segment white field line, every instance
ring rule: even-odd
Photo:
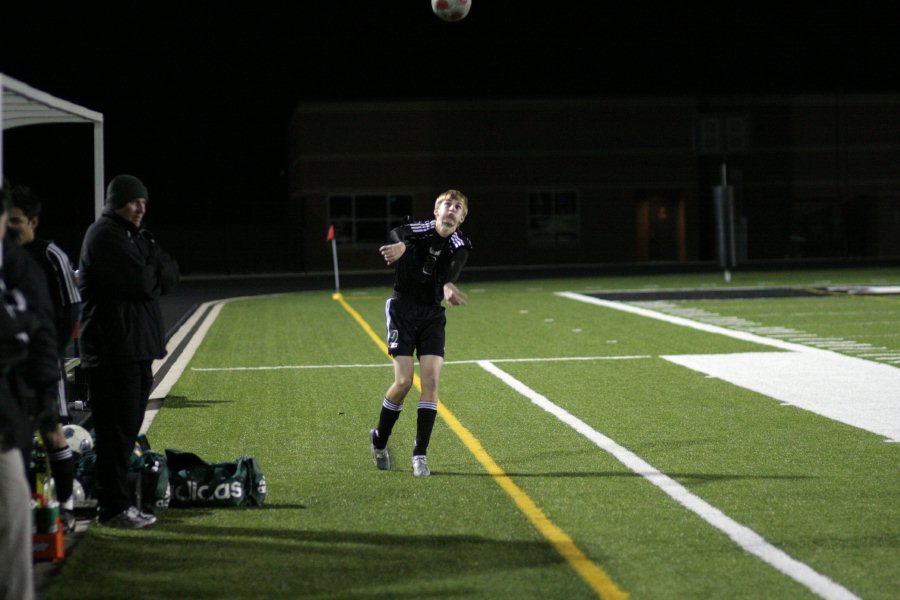
[[[769,338],[747,332],[730,329],[715,325],[704,323],[681,317],[670,315],[620,302],[609,301],[571,292],[557,292],[556,295],[578,301],[613,309],[688,327],[694,329],[726,336],[745,341],[774,347],[790,351],[810,351],[809,347],[781,340]]]
[[[863,352],[883,351],[888,352],[887,348],[875,346],[868,342],[857,342],[837,337],[824,337],[788,327],[768,326],[741,318],[725,316],[699,308],[687,308],[668,301],[642,301],[628,303],[655,312],[682,317],[697,321],[777,338],[832,350],[849,355],[862,356]],[[857,322],[861,325],[865,323],[874,324],[890,329],[892,321],[883,320],[872,322]],[[889,357],[900,359],[900,351],[893,351]],[[840,313],[823,311],[822,315],[835,315]],[[853,319],[850,312],[846,318]],[[882,358],[881,362],[892,362]],[[869,338],[876,337],[870,334]],[[818,313],[807,313],[811,315]]]
[[[212,304],[213,307],[206,316],[197,332],[192,336],[184,350],[176,359],[164,378],[152,391],[140,432],[146,434],[160,409],[162,402],[181,375],[223,307],[229,300],[202,303],[172,337],[167,345],[167,352],[173,352],[196,323],[205,310]],[[154,361],[153,368],[154,373],[158,370],[163,361]]]
[[[889,444],[900,441],[900,371],[893,366],[834,353],[830,355],[807,352],[740,352],[727,354],[659,356],[665,360],[819,415],[882,436]]]
[[[192,367],[190,371],[203,372],[234,371],[249,371],[325,369],[379,368],[392,367],[392,362],[382,363],[348,364],[292,365],[242,367]],[[572,361],[601,361],[646,359],[652,357],[649,355],[634,355],[630,356],[602,356],[531,358],[512,358],[490,359],[490,362],[499,363],[522,362],[549,362]],[[474,359],[470,360],[444,361],[443,365],[476,364],[480,363],[481,359]]]
[[[145,434],[149,429],[165,398],[173,386],[180,377],[201,343],[209,329],[218,316],[224,304],[239,300],[278,297],[288,293],[277,293],[272,294],[253,296],[240,296],[210,301],[201,304],[179,328],[166,344],[166,350],[170,357],[190,332],[206,309],[212,305],[213,307],[207,315],[198,331],[192,336],[184,350],[175,360],[164,378],[151,392],[144,420],[140,432]],[[165,363],[166,359],[152,361],[152,371],[154,376]]]
[[[858,597],[842,586],[771,544],[751,529],[735,521],[718,509],[692,493],[687,488],[655,468],[640,457],[591,427],[586,423],[488,361],[480,361],[478,364],[536,405],[551,414],[589,440],[599,448],[609,453],[627,467],[659,488],[677,502],[729,537],[745,551],[755,556],[802,585],[818,596],[830,600],[854,599]]]
[[[269,365],[249,367],[192,367],[191,372],[227,372],[250,371],[298,370],[335,369],[376,368],[392,367],[391,363],[385,362],[383,363],[357,364],[334,364],[330,365],[326,364],[314,365],[277,365],[273,366]]]
[[[161,399],[165,397],[179,378],[197,350],[209,329],[220,313],[226,301],[220,301],[213,304],[212,308],[204,319],[195,335],[189,341],[185,349],[178,357],[164,378],[153,392],[151,398]],[[197,310],[204,310],[208,304],[207,302]]]
[[[900,442],[900,369],[892,365],[851,356],[820,347],[822,338],[804,340],[804,345],[727,328],[624,303],[608,301],[573,293],[559,293],[564,297],[699,330],[789,351],[785,352],[751,352],[710,355],[698,354],[660,357],[666,360],[830,419],[882,436],[889,443]],[[829,343],[831,348],[847,349],[853,347],[836,344],[836,340]]]

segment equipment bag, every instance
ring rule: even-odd
[[[169,507],[171,499],[171,492],[170,477],[166,456],[152,451],[145,451],[142,458],[142,465],[139,471],[139,483],[137,489],[139,493],[136,504],[143,512],[157,513]]]
[[[171,496],[170,473],[166,456],[150,449],[150,445],[145,435],[139,436],[129,462],[129,487],[132,491],[132,502],[144,512],[157,513],[169,507]]]
[[[166,449],[172,493],[170,507],[228,507],[263,506],[267,493],[265,477],[256,459],[250,456],[242,456],[234,461],[211,464],[192,453]]]

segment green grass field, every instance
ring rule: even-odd
[[[470,304],[448,310],[448,344],[440,394],[442,405],[429,452],[432,478],[412,478],[408,463],[415,431],[415,389],[391,437],[396,466],[388,473],[374,469],[366,440],[392,376],[389,359],[354,315],[380,336],[387,288],[344,291],[344,303],[321,291],[227,302],[147,433],[154,448],[190,450],[211,461],[227,461],[246,453],[257,457],[269,481],[266,506],[258,509],[167,509],[152,530],[133,532],[91,527],[48,591],[48,599],[161,598],[538,598],[897,598],[900,583],[900,443],[677,364],[664,357],[780,352],[764,345],[556,296],[561,291],[900,283],[900,268],[860,271],[739,274],[728,287],[713,275],[605,278],[464,284]],[[658,312],[804,342],[891,370],[900,351],[900,296],[825,295],[807,298],[642,302]],[[780,557],[768,562],[731,537],[741,539]],[[731,536],[709,521],[735,524]],[[691,509],[666,491],[688,498]],[[627,465],[616,452],[635,457]]]

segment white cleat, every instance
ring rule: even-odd
[[[414,476],[419,477],[426,477],[431,475],[431,471],[427,463],[427,457],[424,455],[417,455],[412,457],[412,471]]]
[[[391,470],[391,456],[388,448],[380,449],[376,448],[374,441],[375,437],[375,430],[374,428],[370,430],[370,448],[373,460],[374,463],[379,470]]]

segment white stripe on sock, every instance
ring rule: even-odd
[[[386,398],[383,401],[383,407],[389,410],[397,412],[401,411],[402,407],[402,404],[395,404],[391,402]]]
[[[48,453],[49,460],[53,461],[58,460],[63,460],[68,459],[73,457],[72,451],[69,446]]]

